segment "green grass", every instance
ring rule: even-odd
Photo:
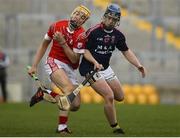
[[[156,106],[144,105],[129,105],[119,104],[116,106],[117,112],[117,116],[119,121],[121,125],[124,129],[126,133],[124,136],[137,136],[139,137],[144,136],[148,137],[155,136],[165,136],[167,137],[180,136],[180,106],[176,105],[160,105]],[[20,104],[0,104],[0,137],[4,136],[8,136],[12,137],[14,136],[18,137],[23,136],[28,136],[39,137],[37,136],[46,137],[57,137],[61,135],[54,133],[57,126],[58,117],[58,111],[56,105],[45,103],[41,103],[31,108],[28,107],[28,103],[22,103]],[[86,136],[92,137],[94,136],[99,137],[103,136],[110,137],[120,136],[112,133],[112,131],[109,126],[104,115],[103,110],[103,104],[82,104],[81,109],[77,112],[71,112],[69,120],[69,125],[73,133],[71,136],[79,136],[77,137]]]

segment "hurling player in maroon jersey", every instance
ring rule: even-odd
[[[105,12],[101,23],[89,29],[86,33],[87,40],[85,53],[79,68],[80,74],[84,76],[89,73],[95,68],[102,69],[94,75],[90,82],[91,85],[94,90],[103,97],[104,101],[104,112],[106,117],[109,124],[112,128],[114,133],[125,134],[122,128],[117,121],[116,112],[114,101],[122,101],[124,98],[122,87],[120,82],[116,76],[110,65],[110,60],[113,53],[115,49],[119,50],[129,62],[135,66],[139,70],[143,77],[145,77],[145,69],[131,50],[127,46],[125,37],[121,31],[115,27],[119,25],[121,14],[120,7],[116,4],[110,4],[107,8]]]

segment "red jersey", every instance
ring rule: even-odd
[[[85,47],[83,41],[79,40],[79,36],[84,32],[86,31],[81,27],[73,31],[70,31],[68,27],[68,20],[62,20],[57,22],[56,22],[50,26],[50,27],[45,37],[45,39],[49,40],[53,40],[51,48],[49,55],[49,57],[60,60],[60,61],[65,63],[69,65],[74,69],[78,69],[77,68],[79,64],[79,61],[75,64],[72,63],[69,59],[64,52],[63,48],[62,48],[56,40],[54,40],[53,39],[53,34],[57,31],[61,32],[63,34],[68,46],[74,51],[72,52],[79,53],[84,53]]]

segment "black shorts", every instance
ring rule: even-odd
[[[80,75],[83,76],[84,76],[88,73],[94,70],[94,65],[90,63],[87,61],[82,61],[80,64],[79,69]]]

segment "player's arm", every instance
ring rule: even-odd
[[[80,54],[79,53],[75,53],[67,44],[66,42],[65,44],[61,45],[64,50],[65,53],[69,59],[72,63],[77,63],[78,62],[80,58]]]
[[[49,40],[44,39],[42,43],[39,47],[37,51],[34,59],[33,66],[36,66],[37,68],[37,66],[44,55],[46,51],[48,46],[51,41]]]
[[[143,66],[132,51],[129,49],[126,51],[122,51],[123,54],[126,59],[132,64],[136,67],[137,67],[137,68],[141,73],[143,78],[144,77],[145,77],[146,72],[144,67]]]
[[[145,68],[143,66],[132,51],[130,51],[132,50],[128,48],[126,43],[126,39],[123,33],[121,31],[119,35],[120,40],[118,42],[117,47],[123,54],[126,59],[132,64],[136,67],[137,67],[137,68],[141,73],[143,78],[145,77],[146,73]]]
[[[103,69],[103,67],[101,63],[100,65],[92,55],[88,49],[86,49],[84,54],[84,58],[93,64],[94,64],[94,69],[98,69],[99,70]]]
[[[79,53],[75,53],[67,44],[65,39],[64,38],[64,37],[61,32],[55,32],[53,36],[53,39],[57,41],[58,41],[59,45],[63,48],[64,52],[69,59],[72,63],[77,63],[79,61],[80,55]]]
[[[46,51],[49,44],[50,44],[51,40],[46,40],[45,38],[42,42],[42,44],[41,44],[36,52],[33,63],[32,62],[32,66],[29,70],[28,72],[31,76],[34,72],[35,74],[37,70],[37,67],[40,61],[44,55]]]
[[[52,24],[49,28],[46,34],[45,35],[43,40],[41,44],[36,52],[34,60],[32,66],[32,68],[37,68],[38,65],[40,61],[44,55],[48,47],[48,46],[51,42],[53,37],[53,33],[55,29],[55,26],[53,26],[57,24]]]

